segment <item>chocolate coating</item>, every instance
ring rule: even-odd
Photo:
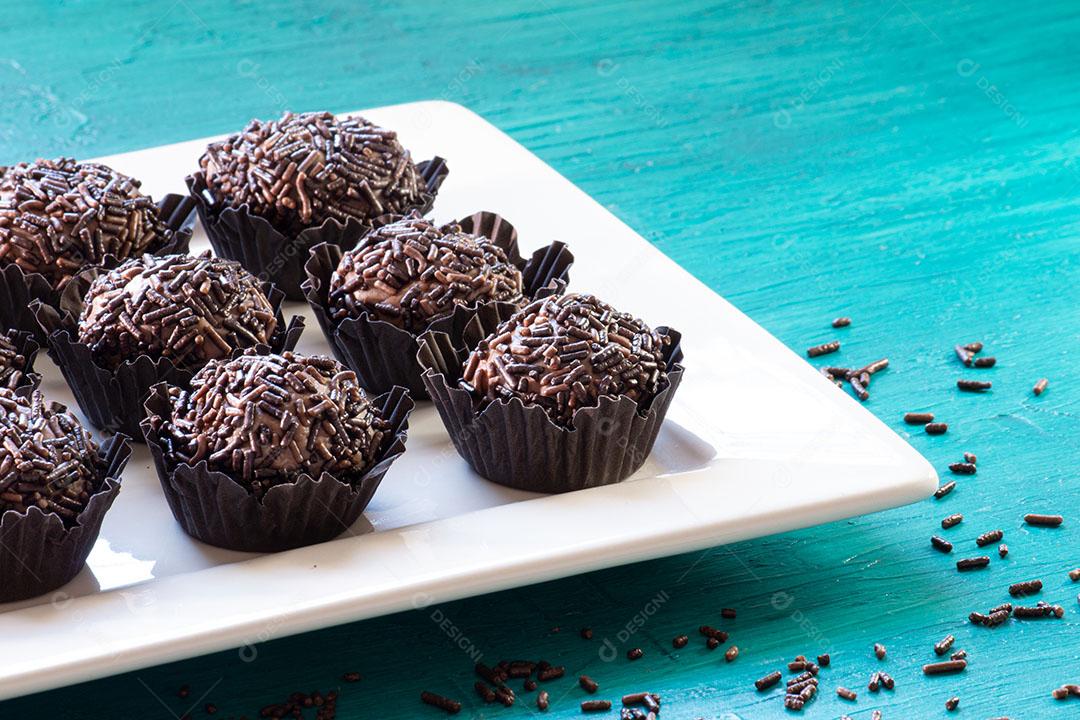
[[[61,406],[46,404],[41,393],[35,392],[30,398],[20,397],[7,388],[0,388],[0,512],[11,510],[25,512],[31,505],[58,515],[69,525],[86,505],[100,478],[101,465],[96,444],[76,418]]]
[[[263,217],[283,232],[297,232],[308,227],[319,226],[330,217],[344,223],[349,217],[365,221],[387,213],[402,214],[424,203],[425,184],[408,151],[402,147],[395,132],[374,125],[360,116],[339,120],[327,112],[299,114],[286,113],[277,121],[252,120],[242,132],[229,136],[226,140],[210,144],[200,161],[208,187],[218,201],[232,207],[247,205],[249,213]]]
[[[230,356],[235,349],[269,343],[277,323],[274,310],[255,278],[234,261],[205,256],[172,255],[161,257],[145,256],[127,261],[115,269],[98,276],[90,286],[79,321],[79,341],[91,347],[100,363],[114,367],[138,354],[169,358],[176,366],[193,370],[202,367],[208,360]]]
[[[247,354],[232,360],[212,361],[192,379],[190,392],[172,388],[173,417],[162,433],[171,436],[173,459],[193,465],[205,459],[211,469],[222,471],[260,496],[274,485],[292,481],[303,472],[317,479],[324,471],[338,476],[363,474],[374,462],[388,427],[356,382],[356,375],[331,358],[320,356],[300,356],[287,352],[281,355]]]
[[[639,402],[648,401],[662,388],[667,372],[662,350],[667,340],[635,317],[618,311],[591,295],[570,294],[535,300],[504,322],[471,353],[466,362],[461,384],[484,402],[518,397],[525,405],[540,405],[557,424],[570,425],[576,409],[598,405],[600,396],[624,396]]]
[[[413,332],[422,331],[432,319],[452,311],[455,306],[495,301],[522,302],[522,274],[508,259],[504,250],[483,237],[466,233],[457,226],[439,227],[415,213],[401,220],[382,226],[366,236],[358,247],[344,255],[330,282],[329,299],[334,319],[340,320],[367,312],[376,318]]]
[[[18,264],[26,273],[40,273],[57,289],[62,289],[72,277],[85,267],[98,264],[109,254],[121,260],[140,255],[164,244],[172,238],[172,232],[159,217],[157,208],[150,197],[139,191],[140,183],[103,165],[77,162],[71,157],[20,164],[0,170],[0,264]]]
[[[12,340],[15,330],[5,334],[0,334],[0,387],[15,389],[22,382],[28,359],[20,353],[18,348]]]

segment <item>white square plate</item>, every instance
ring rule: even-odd
[[[444,222],[480,210],[498,211],[518,227],[523,254],[556,238],[568,242],[576,257],[570,288],[592,292],[654,325],[670,325],[683,332],[686,373],[650,459],[633,478],[621,484],[551,497],[510,490],[481,479],[456,454],[433,408],[424,402],[413,415],[406,454],[393,466],[363,517],[341,539],[266,557],[220,550],[189,539],[172,519],[144,446],[138,445],[87,566],[77,579],[55,594],[0,607],[0,655],[17,661],[0,663],[0,697],[7,697],[450,599],[770,534],[888,508],[924,498],[936,488],[937,476],[927,461],[844,392],[535,156],[476,114],[448,102],[423,102],[365,111],[361,114],[397,131],[418,160],[441,154],[452,169],[435,205],[434,217]],[[203,139],[101,159],[117,169],[141,179],[149,193],[185,192],[184,181],[208,141]],[[61,376],[42,351],[39,361],[47,397],[75,406]],[[330,354],[308,307],[292,303],[284,311],[308,315],[308,327],[299,350]],[[208,247],[200,229],[192,249]]]

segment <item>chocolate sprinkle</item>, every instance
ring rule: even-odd
[[[335,321],[358,316],[366,312],[378,319],[413,332],[420,332],[435,318],[451,313],[455,306],[501,301],[519,304],[522,300],[523,281],[521,273],[509,260],[504,250],[484,237],[466,233],[458,226],[438,227],[416,213],[400,220],[384,225],[367,235],[358,247],[345,254],[331,278],[328,298]]]
[[[358,116],[339,120],[327,112],[298,114],[286,113],[277,121],[252,120],[243,131],[209,145],[199,162],[205,173],[208,188],[218,202],[234,207],[246,206],[251,214],[264,217],[280,231],[294,233],[308,227],[319,226],[330,217],[344,224],[350,217],[365,221],[384,214],[403,214],[423,204],[425,187],[421,175],[393,131],[379,127]]]
[[[193,465],[204,460],[214,469],[229,474],[260,498],[273,485],[292,481],[303,472],[317,479],[322,472],[360,476],[372,465],[387,427],[358,385],[354,374],[329,357],[299,356],[287,352],[282,355],[244,355],[229,361],[212,361],[192,379],[190,392],[170,387],[174,414],[162,434],[171,436],[173,460]]]
[[[18,348],[12,340],[18,332],[13,330],[6,334],[0,334],[0,387],[14,390],[22,383],[25,377],[24,371],[28,362],[26,357],[20,353]]]
[[[47,405],[42,395],[35,391],[29,399],[6,388],[0,388],[0,514],[9,510],[23,513],[34,505],[44,512],[57,514],[67,526],[72,525],[97,488],[102,469],[97,446],[75,416],[59,405]]]
[[[631,315],[620,312],[591,295],[568,294],[534,301],[504,322],[471,353],[464,366],[462,386],[472,391],[483,403],[516,397],[526,405],[540,405],[554,422],[569,426],[577,408],[596,406],[601,396],[623,396],[645,404],[663,387],[667,370],[663,356],[663,346],[668,340]]]
[[[945,423],[927,423],[924,428],[925,432],[930,435],[941,435],[946,433],[948,429],[948,425]]]
[[[24,272],[42,274],[55,289],[62,289],[82,268],[102,263],[108,254],[120,260],[138,256],[170,241],[173,234],[159,217],[157,205],[139,190],[140,183],[103,165],[77,162],[71,157],[20,164],[0,171],[0,265],[17,264]]]
[[[269,343],[277,324],[273,308],[256,280],[236,262],[205,256],[172,255],[159,258],[148,255],[126,261],[115,269],[98,276],[90,286],[79,321],[79,341],[91,348],[97,360],[113,368],[139,354],[169,358],[176,366],[192,370],[200,369],[208,360],[230,357],[234,350]]]

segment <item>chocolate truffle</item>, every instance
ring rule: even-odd
[[[422,331],[434,318],[452,311],[455,306],[495,301],[522,302],[522,274],[509,260],[505,251],[484,237],[463,232],[458,226],[439,227],[414,213],[407,218],[382,226],[366,236],[360,246],[345,254],[330,281],[329,300],[335,321],[356,316],[363,312],[412,332]]]
[[[358,116],[339,120],[328,112],[299,114],[285,113],[279,121],[252,120],[244,130],[209,146],[200,160],[207,186],[218,202],[231,207],[246,205],[249,213],[266,218],[277,230],[294,233],[308,227],[319,226],[330,217],[344,223],[351,217],[364,221],[388,213],[402,214],[423,204],[426,188],[419,171],[393,131],[381,128]]]
[[[10,332],[8,335],[0,334],[0,387],[14,389],[19,386],[25,376],[24,371],[27,365],[27,358],[20,353],[19,349],[12,340]]]
[[[162,257],[145,256],[127,261],[118,267],[97,277],[89,288],[79,320],[79,341],[91,348],[99,362],[114,367],[138,354],[169,358],[178,367],[194,370],[203,366],[208,360],[230,356],[235,349],[269,343],[277,323],[274,310],[255,278],[236,262],[208,256],[171,255]]]
[[[665,338],[631,315],[620,312],[593,296],[584,293],[537,299],[503,323],[472,352],[466,361],[461,384],[484,402],[517,397],[525,404],[541,406],[555,423],[569,426],[576,409],[598,405],[600,396],[624,396],[639,402],[650,400],[661,388],[667,371],[663,357]]]
[[[110,254],[121,260],[140,255],[171,240],[173,234],[159,217],[157,205],[139,190],[140,183],[103,165],[62,158],[54,161],[39,160],[31,164],[24,163],[7,168],[0,175],[0,265],[17,264],[27,273],[40,273],[57,289],[62,289],[82,268],[99,263]]]
[[[292,481],[303,472],[317,478],[325,471],[348,483],[347,476],[361,475],[373,464],[388,426],[356,382],[356,375],[331,358],[320,356],[300,356],[287,352],[281,355],[247,354],[232,360],[212,361],[192,379],[190,392],[171,387],[173,417],[161,434],[171,436],[173,459],[193,465],[205,459],[211,469],[224,472],[259,496],[275,485]]]
[[[102,470],[97,447],[89,434],[74,416],[58,405],[47,405],[40,393],[36,392],[29,398],[19,396],[7,388],[0,388],[0,512],[11,510],[25,512],[31,505],[58,515],[69,525],[86,505]]]

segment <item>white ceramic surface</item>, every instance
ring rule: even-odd
[[[390,471],[362,519],[344,536],[330,543],[267,556],[217,550],[188,538],[173,521],[144,446],[138,446],[123,478],[123,487],[82,575],[56,594],[0,607],[0,656],[19,660],[0,663],[0,697],[8,697],[349,621],[620,564],[741,540],[889,508],[926,497],[937,487],[937,474],[914,449],[760,327],[682,269],[574,185],[483,119],[460,106],[436,100],[361,112],[378,123],[397,129],[417,160],[440,154],[452,169],[435,205],[434,217],[446,221],[482,209],[498,211],[518,227],[523,254],[553,239],[565,240],[576,255],[570,287],[590,291],[655,325],[668,324],[683,332],[687,371],[651,458],[633,478],[621,484],[557,496],[543,496],[502,488],[476,476],[456,454],[431,405],[423,402],[413,416],[407,452]],[[182,192],[206,139],[105,158],[101,160],[142,180],[150,193]],[[75,406],[61,376],[42,351],[39,361],[47,396]],[[306,305],[290,304],[284,310],[309,316],[301,351],[330,353]],[[208,247],[200,230],[192,247]]]

